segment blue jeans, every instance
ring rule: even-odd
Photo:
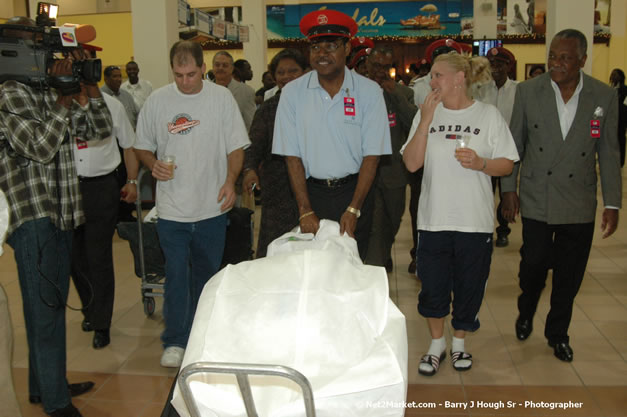
[[[199,297],[205,284],[219,270],[224,249],[226,234],[227,214],[196,222],[187,223],[158,219],[157,230],[161,247],[164,253],[166,277],[164,291],[164,309],[165,329],[161,337],[164,348],[175,346],[185,348],[190,332]]]
[[[26,222],[15,230],[9,237],[7,241],[14,251],[23,301],[23,309],[29,349],[29,394],[41,397],[44,409],[48,414],[71,403],[66,376],[66,341],[65,308],[69,290],[72,232],[59,230],[48,217]]]

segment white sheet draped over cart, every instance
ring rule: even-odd
[[[322,220],[321,228],[315,238],[311,235],[288,233],[271,244],[266,258],[228,266],[211,279],[205,287],[200,299],[182,367],[194,362],[209,361],[284,365],[302,372],[311,383],[318,417],[370,417],[403,416],[407,385],[407,336],[404,316],[389,299],[387,275],[384,268],[363,265],[358,256],[356,242],[348,236],[339,236],[339,224]],[[191,377],[191,390],[203,416],[246,416],[235,378],[229,375],[196,375]],[[260,416],[281,417],[305,416],[303,402],[297,384],[270,377],[251,377],[252,393]],[[177,386],[172,403],[182,417],[189,415]]]

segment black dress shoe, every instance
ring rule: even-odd
[[[58,409],[49,414],[50,417],[82,417],[82,414],[70,403],[69,405],[61,409]]]
[[[498,236],[495,242],[495,246],[498,247],[504,247],[508,246],[509,243],[508,238],[506,235],[502,235]]]
[[[71,384],[68,384],[68,388],[71,397],[75,397],[83,394],[91,390],[95,386],[94,382],[90,381],[83,382]],[[41,396],[31,395],[29,397],[29,402],[33,404],[41,404]]]
[[[531,333],[533,329],[532,320],[526,319],[521,319],[519,316],[515,323],[516,334],[517,338],[522,341],[527,339]]]
[[[105,347],[110,344],[110,333],[109,329],[106,329],[102,330],[95,330],[93,340],[93,345],[94,349],[100,349]]]
[[[554,349],[554,356],[563,361],[568,362],[572,362],[573,358],[573,351],[568,342],[553,343],[549,342],[549,346]]]
[[[92,328],[91,322],[86,319],[84,319],[81,326],[83,331],[86,332],[94,331],[93,330],[93,326]]]

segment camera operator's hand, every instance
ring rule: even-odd
[[[72,59],[68,57],[62,60],[55,60],[50,68],[50,76],[54,77],[63,76],[72,76]],[[60,95],[57,99],[57,103],[69,109],[71,108],[73,96],[64,96]]]

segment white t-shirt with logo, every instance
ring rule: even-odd
[[[203,87],[200,93],[190,95],[181,93],[174,83],[162,87],[149,96],[141,111],[137,126],[137,139],[136,148],[156,152],[157,158],[162,160],[165,155],[174,155],[176,168],[174,178],[167,181],[158,181],[156,202],[159,217],[168,220],[183,222],[194,222],[222,215],[220,208],[222,203],[217,200],[219,191],[226,179],[228,154],[249,144],[248,136],[238,106],[229,90],[223,87],[203,80]]]
[[[475,233],[492,233],[494,226],[494,199],[490,176],[480,171],[464,168],[454,157],[458,137],[471,138],[467,148],[473,149],[480,157],[491,159],[506,158],[515,161],[520,160],[515,144],[507,124],[495,106],[476,101],[470,107],[460,110],[446,109],[441,102],[437,107],[430,126],[425,157],[421,194],[418,211],[418,229],[432,231],[457,231]],[[417,129],[420,119],[420,110],[414,119],[408,140],[401,150],[401,154]]]

